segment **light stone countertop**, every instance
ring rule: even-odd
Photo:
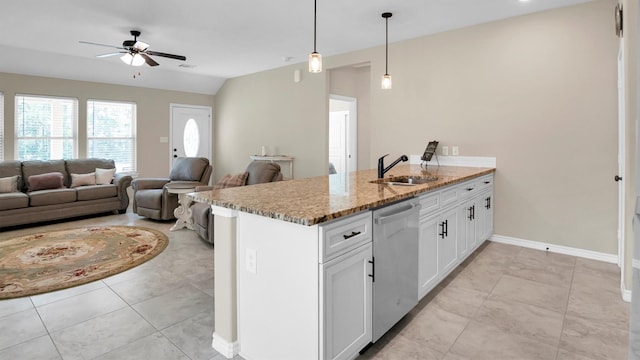
[[[418,165],[398,165],[385,174],[385,178],[396,176],[429,176],[436,175],[439,179],[428,183],[411,186],[398,186],[370,183],[378,179],[376,169],[358,171],[347,174],[338,174],[237,187],[219,190],[190,193],[186,195],[195,201],[309,226],[328,221],[337,218],[412,197],[419,194],[495,172],[495,168],[462,167],[456,166],[431,166],[425,171]]]

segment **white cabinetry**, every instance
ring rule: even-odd
[[[483,242],[491,236],[493,229],[493,175],[489,175],[460,184],[430,192],[420,196],[420,202],[422,206],[420,221],[419,246],[419,294],[421,299],[429,292]]]
[[[241,212],[237,219],[244,225],[238,228],[238,337],[241,345],[239,355],[247,359],[276,359],[280,360],[317,359],[353,359],[372,339],[372,287],[371,268],[372,254],[372,216],[370,210],[319,225],[306,226]]]
[[[344,219],[326,226],[321,226],[321,234],[326,235],[321,242],[323,249],[340,248],[342,251],[326,251],[325,254],[335,255],[332,259],[320,264],[320,317],[320,359],[329,359],[334,360],[351,359],[372,340],[372,272],[371,213],[367,213],[348,219]]]

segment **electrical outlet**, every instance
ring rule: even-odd
[[[257,253],[255,249],[251,249],[247,248],[246,251],[246,270],[251,273],[256,274],[257,272]]]
[[[459,154],[459,150],[458,146],[452,146],[452,155],[454,156],[458,156]]]
[[[449,152],[448,146],[442,146],[442,148],[441,152],[443,156],[447,156]]]

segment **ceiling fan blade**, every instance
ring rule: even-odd
[[[100,46],[109,47],[113,48],[126,50],[126,49],[120,46],[116,46],[103,44],[91,42],[83,41],[79,41],[79,43],[86,44],[95,45]]]
[[[140,41],[136,41],[132,47],[137,50],[140,51],[145,51],[149,46],[149,44]]]
[[[144,58],[146,63],[150,66],[158,66],[159,64],[146,54],[142,53],[139,53],[139,55],[140,55]]]
[[[159,56],[174,59],[179,60],[186,61],[186,57],[181,55],[177,55],[159,52],[153,51],[146,51],[146,54],[154,56]]]
[[[96,55],[97,58],[103,58],[127,53],[124,51],[120,51],[122,52],[117,52],[104,54]]]

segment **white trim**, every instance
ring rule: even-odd
[[[213,215],[230,218],[234,218],[237,217],[239,212],[236,210],[231,209],[215,205],[211,205],[211,210]]]
[[[626,302],[631,302],[632,298],[632,291],[626,288],[623,283],[623,285],[621,285],[621,289],[622,299]]]
[[[228,359],[234,358],[239,352],[239,345],[238,341],[230,343],[218,335],[214,332],[212,336],[212,348]]]
[[[618,260],[616,255],[581,249],[557,245],[549,244],[533,241],[498,235],[492,235],[489,240],[495,242],[519,246],[540,250],[569,255],[610,263],[617,264]]]
[[[636,258],[632,259],[632,267],[636,269],[640,269],[640,259],[634,259]]]
[[[436,153],[432,158],[426,165],[432,166],[430,165],[437,166],[439,162],[439,164],[445,166],[456,166],[479,167],[490,167],[495,168],[497,163],[496,157],[481,157],[459,156],[438,156]],[[410,155],[409,160],[410,164],[421,164],[421,155]]]

